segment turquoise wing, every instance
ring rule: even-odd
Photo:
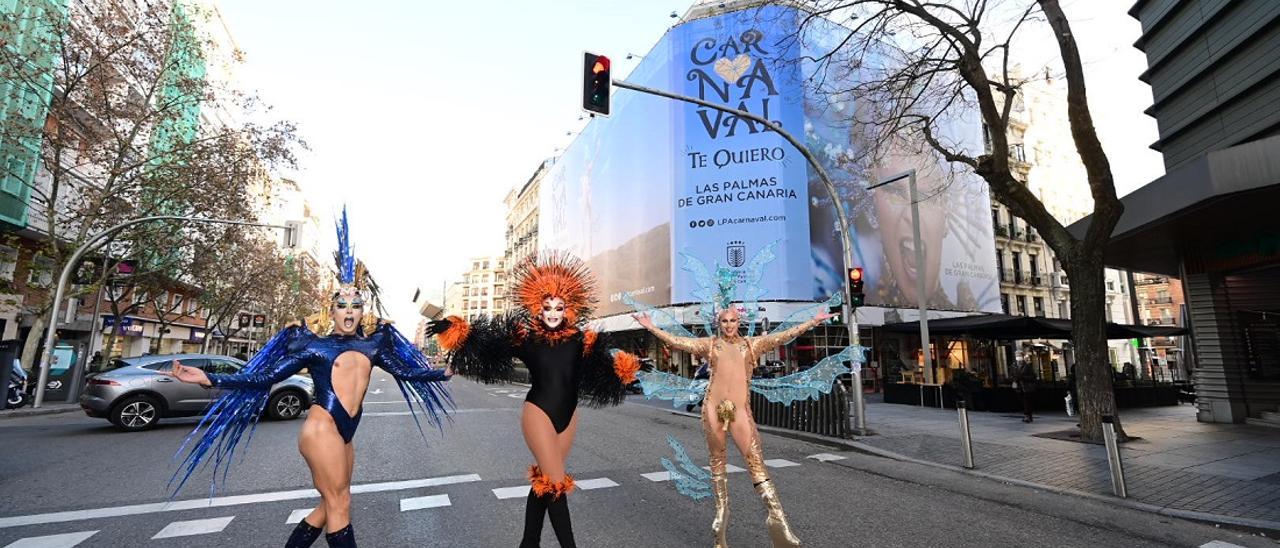
[[[640,371],[637,375],[646,399],[658,398],[672,401],[673,408],[677,408],[683,405],[695,405],[703,399],[709,381],[705,379],[689,379],[673,374],[657,371]]]
[[[674,485],[679,493],[695,500],[701,500],[712,495],[711,486],[709,482],[711,478],[710,474],[692,462],[682,444],[675,438],[668,433],[667,441],[673,452],[674,460],[663,457],[660,462],[668,472]]]
[[[664,310],[654,308],[635,301],[633,297],[626,293],[622,293],[622,301],[638,313],[647,314],[653,321],[656,327],[674,335],[680,337],[696,338],[696,336],[686,328],[678,319],[668,312]]]
[[[758,306],[759,301],[768,291],[759,283],[763,277],[764,269],[769,263],[776,259],[774,249],[780,241],[775,240],[758,251],[746,266],[743,276],[737,287],[737,299],[741,301],[745,310],[745,315],[743,319],[747,326],[747,336],[754,336],[756,330],[759,313]]]
[[[845,363],[860,364],[865,361],[864,353],[867,347],[857,346],[849,346],[839,352],[821,360],[811,368],[782,377],[771,379],[755,379],[750,382],[751,390],[762,395],[771,402],[788,405],[797,400],[816,399],[823,394],[830,393],[837,378],[841,375],[851,372],[851,367]]]

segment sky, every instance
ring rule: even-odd
[[[216,4],[245,61],[236,74],[243,87],[257,91],[279,117],[295,121],[309,147],[297,172],[284,174],[298,180],[325,224],[346,204],[350,216],[352,247],[382,285],[389,314],[407,332],[419,319],[412,297],[416,289],[438,304],[443,283],[460,279],[472,257],[502,254],[506,212],[502,201],[509,190],[527,181],[539,164],[568,144],[585,123],[579,110],[581,53],[586,49],[614,58],[614,78],[624,77],[639,59],[625,60],[628,53],[643,55],[676,21],[671,12],[685,13],[691,1],[565,0],[493,0],[484,3],[402,0],[216,0]],[[1138,23],[1125,14],[1128,2],[1076,0],[1063,3],[1080,43],[1096,125],[1111,158],[1119,192],[1124,194],[1163,174],[1159,155],[1146,147],[1156,139],[1155,122],[1141,111],[1151,104],[1150,89],[1136,78],[1146,65],[1142,53],[1131,47],[1139,35]],[[1043,63],[1056,52],[1047,33],[1020,52],[1029,64]]]

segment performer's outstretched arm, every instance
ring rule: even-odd
[[[582,378],[579,388],[579,397],[593,406],[618,405],[624,400],[626,387],[636,380],[636,375],[640,367],[639,359],[635,355],[613,348],[611,335],[586,329],[583,333],[583,356],[584,364]]]
[[[516,357],[516,342],[519,337],[518,317],[511,314],[492,316],[479,316],[471,323],[458,316],[453,316],[432,322],[428,326],[430,332],[437,335],[440,345],[450,353],[450,365],[453,371],[488,384],[508,381],[514,368],[512,359]]]
[[[825,311],[817,314],[814,318],[785,330],[757,337],[751,338],[752,350],[757,356],[770,351],[793,339],[824,321],[835,316]]]
[[[647,314],[633,314],[638,323],[671,348],[699,356],[706,356],[710,350],[710,338],[702,338],[680,337],[671,334],[655,326]]]

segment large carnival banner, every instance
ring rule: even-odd
[[[539,238],[541,248],[568,250],[584,258],[602,281],[601,314],[623,313],[622,292],[652,306],[695,302],[692,278],[680,269],[680,252],[742,272],[753,255],[773,242],[776,258],[765,268],[762,300],[813,301],[841,290],[844,270],[833,204],[816,171],[780,136],[757,123],[710,108],[616,89],[612,117],[594,119],[560,158],[542,183]],[[855,265],[866,269],[868,305],[915,308],[917,275],[925,277],[927,305],[938,310],[995,311],[1000,310],[988,190],[977,176],[957,171],[929,151],[903,147],[879,155],[872,166],[856,161],[869,144],[864,129],[850,123],[856,100],[830,90],[847,89],[861,75],[853,63],[811,63],[845,36],[848,29],[825,21],[799,29],[805,14],[792,8],[764,7],[693,20],[671,29],[626,80],[747,111],[774,121],[805,142],[831,176],[850,219]],[[866,192],[870,182],[910,168],[917,169],[926,264],[916,265],[906,181]],[[970,152],[981,145],[977,113],[962,113],[946,121],[946,136]]]

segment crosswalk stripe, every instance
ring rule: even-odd
[[[221,532],[234,518],[234,516],[215,518],[173,522],[169,524],[151,538],[154,540],[159,539],[208,534]]]
[[[450,501],[448,494],[434,495],[420,497],[400,499],[400,512],[416,510],[443,507],[451,506],[451,501]]]
[[[783,468],[787,467],[800,466],[800,464],[798,463],[783,459],[769,459],[764,461],[765,465],[772,468]]]
[[[671,480],[671,475],[669,471],[660,471],[662,472],[657,472],[641,474],[644,478],[650,481],[655,482],[662,482]]]
[[[12,527],[144,514],[221,507],[256,503],[318,498],[320,494],[314,489],[295,490],[184,500],[180,501],[151,503],[114,507],[56,512],[23,516],[0,517],[0,529]],[[402,490],[481,481],[477,473],[452,476],[365,484],[352,486],[351,493],[355,494]]]
[[[619,484],[607,478],[597,478],[593,479],[581,480],[575,482],[576,488],[583,490],[588,490],[615,487],[619,485]]]
[[[523,486],[500,488],[496,488],[492,490],[495,496],[500,500],[527,496],[530,488],[527,484]]]
[[[311,508],[305,508],[303,509],[299,509],[292,511],[285,524],[296,524],[300,522],[314,510]]]
[[[43,536],[23,538],[7,545],[5,548],[71,548],[78,545],[98,532],[98,530],[88,531]]]
[[[745,472],[746,469],[730,464],[726,465],[726,473],[732,473]],[[701,467],[705,470],[710,471],[710,467],[708,466]]]
[[[1208,543],[1201,545],[1200,548],[1244,548],[1242,546],[1218,540],[1215,540]]]
[[[811,455],[805,458],[816,460],[823,462],[827,462],[841,460],[843,460],[847,457],[832,454],[828,453],[821,453],[819,454]]]

